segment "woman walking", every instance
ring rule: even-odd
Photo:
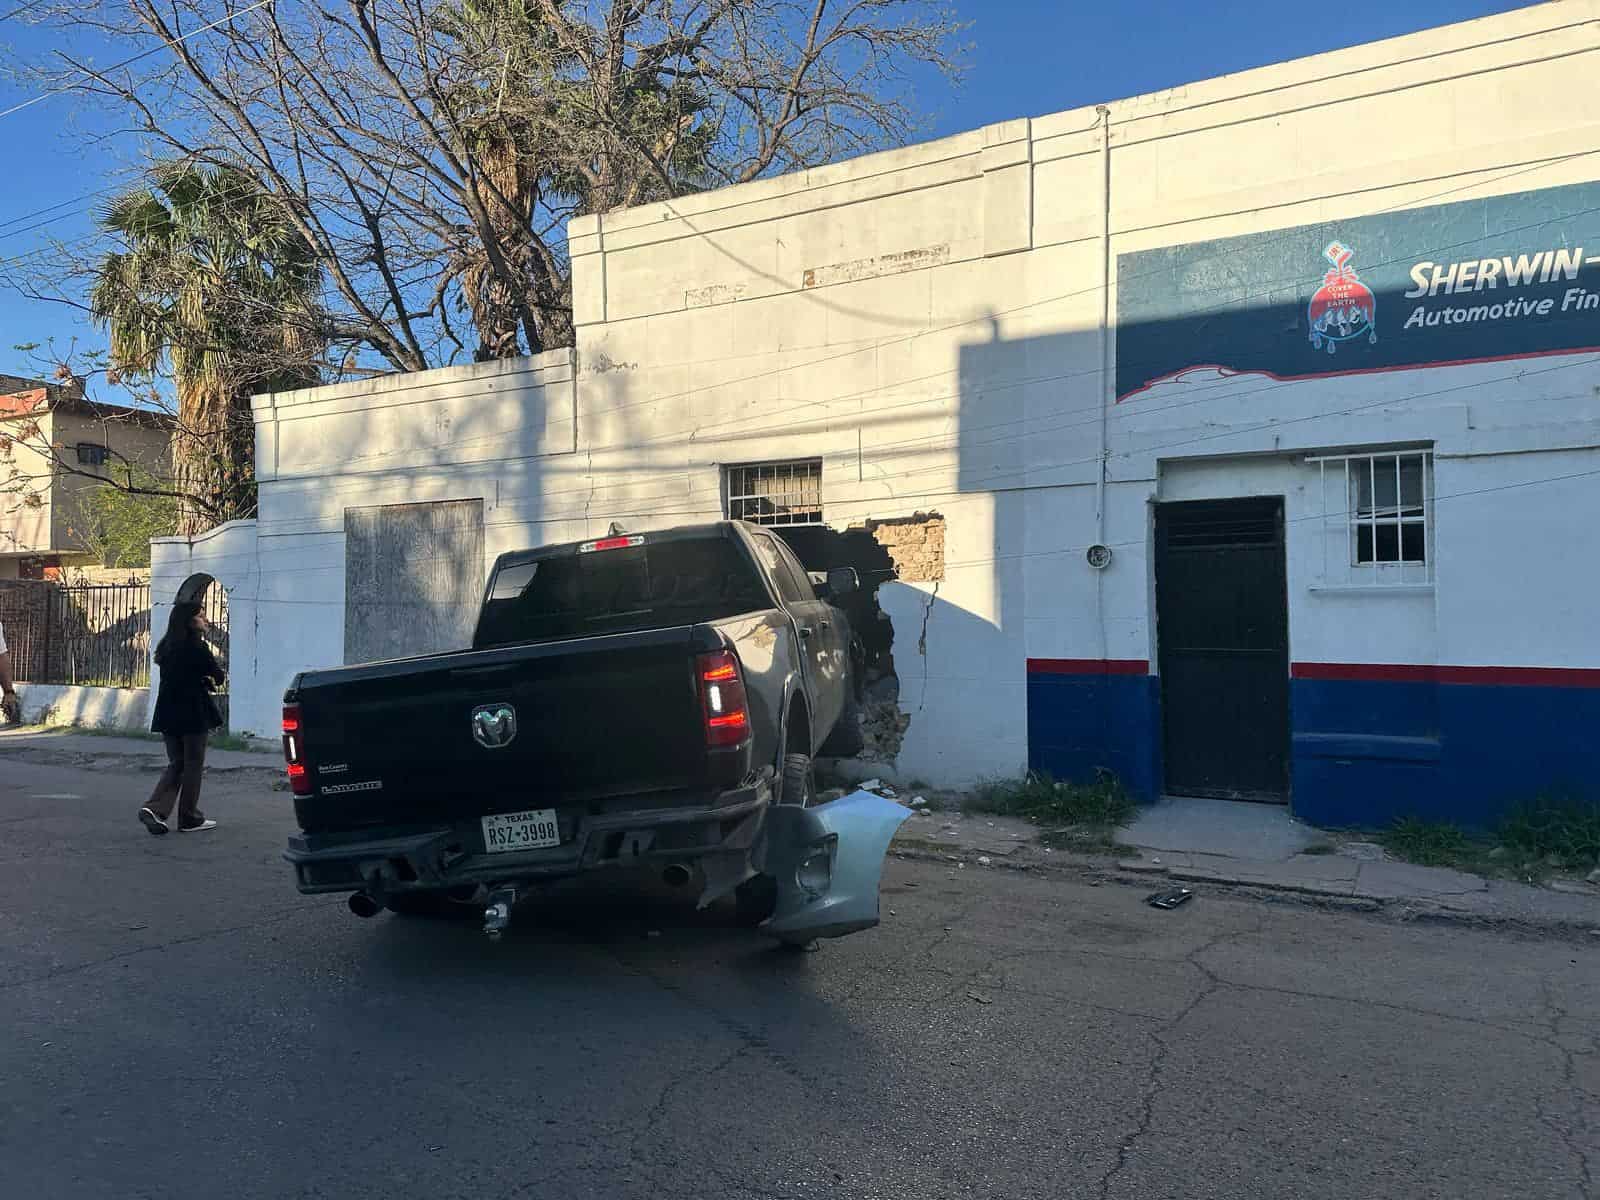
[[[139,820],[153,836],[169,833],[168,820],[176,800],[180,833],[214,829],[217,822],[207,819],[198,807],[208,733],[223,723],[211,689],[223,681],[223,672],[201,636],[208,626],[198,603],[175,603],[166,630],[153,655],[161,676],[151,729],[162,734],[169,762],[147,805],[138,811]]]

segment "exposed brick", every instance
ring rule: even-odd
[[[937,582],[943,580],[945,569],[945,519],[937,513],[918,513],[909,517],[868,521],[867,528],[877,542],[887,550],[893,562],[898,580],[909,582]]]

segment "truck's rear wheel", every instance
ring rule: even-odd
[[[852,685],[847,689],[845,705],[838,720],[821,749],[821,753],[829,757],[846,758],[855,756],[864,749],[865,741],[861,723],[862,713],[860,702]]]
[[[452,890],[433,890],[403,891],[385,896],[385,906],[393,913],[409,916],[464,919],[468,917],[482,918],[484,908],[475,900],[474,889],[456,889]]]
[[[778,803],[808,808],[814,801],[815,787],[813,763],[809,754],[791,753],[784,756]]]

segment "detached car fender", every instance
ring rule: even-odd
[[[775,911],[761,929],[784,941],[802,943],[818,938],[843,936],[879,924],[879,891],[883,862],[893,835],[911,813],[902,805],[866,791],[857,791],[834,801],[812,808],[778,805],[768,811],[767,873],[776,878],[778,895]]]

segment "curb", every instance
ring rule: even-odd
[[[9,759],[45,766],[55,765],[94,770],[97,763],[112,767],[162,765],[166,762],[164,750],[148,751],[118,748],[92,751],[35,746],[11,748],[0,744],[0,760]],[[205,772],[224,774],[263,771],[273,774],[282,774],[282,762],[270,754],[262,754],[262,763],[206,763]],[[224,751],[221,753],[248,753],[235,751]]]
[[[1108,881],[1129,887],[1148,886],[1162,878],[1203,885],[1207,891],[1274,903],[1290,903],[1333,911],[1365,914],[1403,922],[1422,922],[1550,936],[1579,937],[1600,942],[1600,917],[1580,920],[1555,917],[1544,919],[1515,914],[1465,910],[1427,897],[1373,897],[1307,883],[1272,882],[1201,868],[1172,868],[1164,865],[1112,860],[1059,852],[1049,860],[1011,861],[997,856],[982,869],[1001,869],[1027,874],[1087,877],[1092,886]],[[902,859],[957,865],[974,863],[978,853],[958,846],[935,848],[923,841],[890,844],[889,853]]]

